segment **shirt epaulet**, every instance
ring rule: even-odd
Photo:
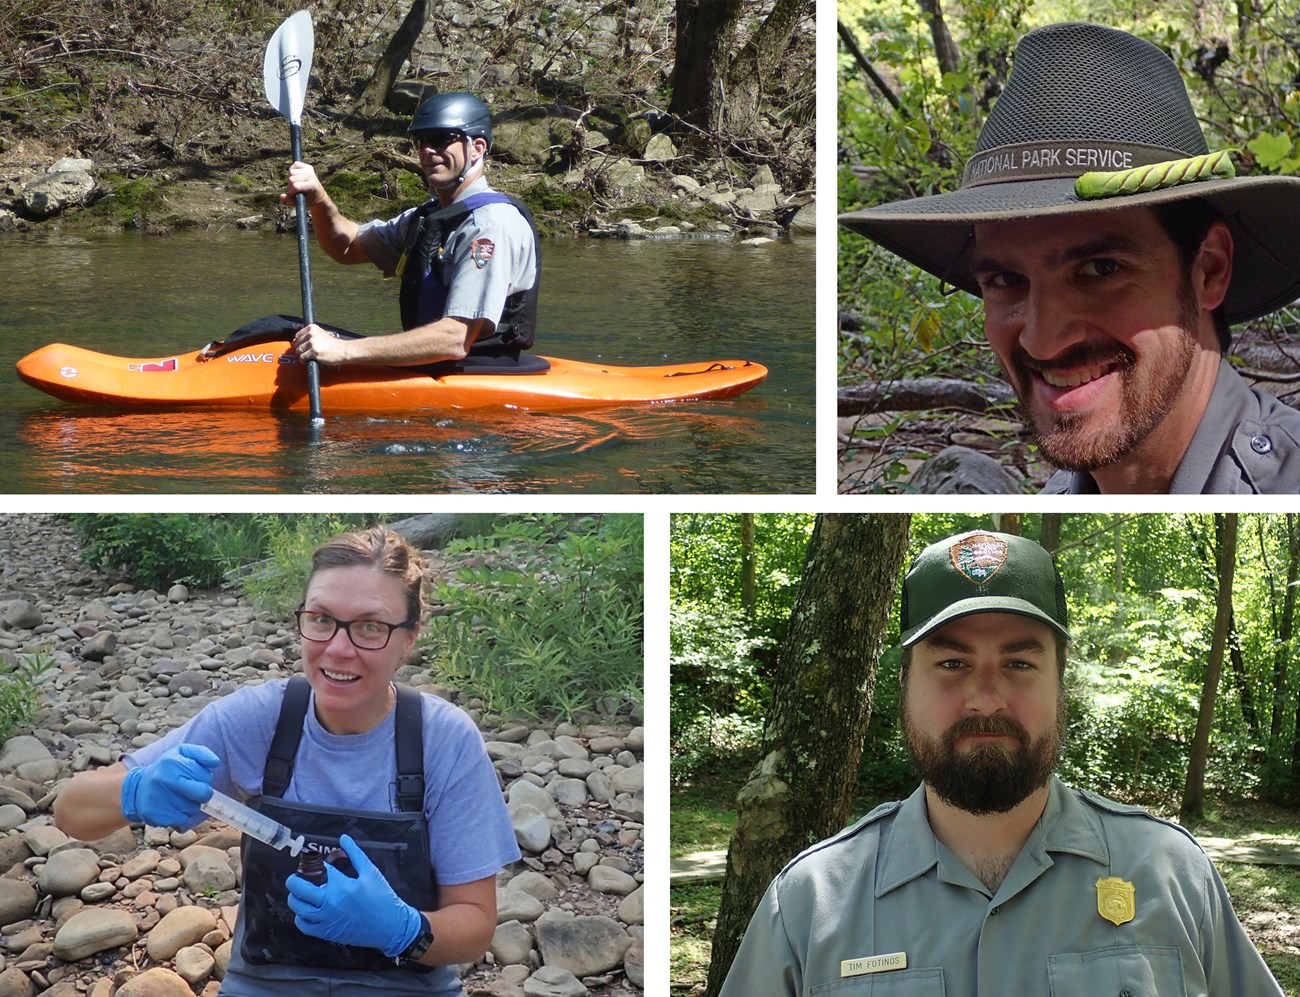
[[[1142,818],[1177,830],[1203,851],[1195,836],[1184,827],[1172,821],[1159,817],[1140,807],[1118,803],[1091,792],[1075,789],[1080,799],[1097,809],[1116,816]]]
[[[794,857],[782,870],[782,875],[803,860],[826,849],[856,836],[885,818],[893,815],[902,805],[904,801],[892,801],[880,805],[853,824],[830,836],[812,845]]]

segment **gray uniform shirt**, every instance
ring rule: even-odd
[[[469,321],[484,319],[494,328],[499,322],[508,296],[531,287],[536,282],[537,260],[532,232],[525,218],[509,203],[493,203],[474,209],[448,240],[436,264],[448,294],[443,314]],[[394,276],[399,259],[405,249],[411,221],[417,209],[411,209],[392,219],[368,222],[359,228],[358,239],[372,262],[388,277]],[[456,200],[491,189],[485,177],[478,177]]]
[[[800,854],[772,882],[751,922],[723,988],[721,996],[816,995],[868,997],[1282,997],[1281,991],[1234,915],[1223,882],[1189,833],[1137,809],[1069,788],[1054,778],[1045,812],[995,895],[936,839],[929,826],[923,786],[906,801],[883,805],[852,827]],[[1132,919],[1116,924],[1099,914],[1099,879],[1133,884]]]
[[[1212,394],[1199,426],[1171,482],[1170,494],[1300,494],[1300,412],[1266,393],[1251,389],[1225,359],[1220,366]],[[1099,490],[1090,473],[1059,470],[1042,489],[1044,494],[1096,494]]]

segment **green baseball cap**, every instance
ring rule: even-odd
[[[973,531],[943,539],[927,547],[913,562],[904,580],[901,602],[900,625],[902,646],[912,646],[938,627],[958,618],[980,612],[1005,612],[1027,616],[1045,622],[1068,641],[1068,618],[1063,583],[1050,554],[1038,544],[1021,536],[983,531]]]

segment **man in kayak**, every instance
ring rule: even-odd
[[[1300,413],[1248,385],[1226,360],[1230,324],[1264,315],[1300,297],[1300,177],[1234,177],[1227,153],[1211,155],[1175,63],[1158,48],[1125,32],[1075,22],[1036,29],[1021,39],[1006,88],[989,113],[958,191],[880,205],[841,216],[840,222],[949,283],[983,298],[985,335],[1016,394],[1041,453],[1060,470],[1045,491],[1080,493],[1295,493],[1300,490]]]
[[[1138,809],[1069,787],[1054,775],[1067,727],[1065,680],[1069,634],[1065,589],[1049,552],[1023,536],[976,531],[940,539],[917,556],[903,582],[900,609],[900,730],[922,784],[907,800],[880,805],[858,823],[800,853],[773,880],[753,916],[721,990],[721,997],[896,994],[917,997],[982,994],[1015,997],[1121,997],[1148,994],[1212,997],[1282,997],[1282,992],[1236,916],[1221,878],[1190,832]]]
[[[508,365],[533,344],[535,329],[540,256],[535,225],[527,209],[517,200],[491,189],[486,178],[486,158],[492,142],[491,111],[470,93],[448,91],[422,102],[409,126],[426,179],[435,198],[390,220],[359,224],[342,215],[310,165],[298,161],[291,166],[284,201],[292,204],[297,193],[305,195],[318,243],[331,258],[343,264],[372,263],[387,276],[400,276],[401,333],[353,339],[340,339],[318,325],[305,326],[293,340],[301,358],[331,365],[354,363],[413,365],[471,357]]]

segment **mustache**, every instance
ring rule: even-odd
[[[1042,360],[1033,357],[1022,347],[1017,344],[1011,352],[1011,364],[1020,372],[1047,372],[1052,373],[1073,371],[1085,367],[1114,366],[1123,371],[1131,369],[1135,364],[1136,358],[1132,350],[1118,343],[1093,342],[1075,344],[1050,359]]]
[[[987,735],[1009,736],[1015,738],[1022,745],[1028,747],[1030,740],[1027,730],[1017,722],[1006,716],[997,714],[989,716],[974,715],[961,718],[947,729],[944,735],[945,742],[950,747],[964,737]]]

